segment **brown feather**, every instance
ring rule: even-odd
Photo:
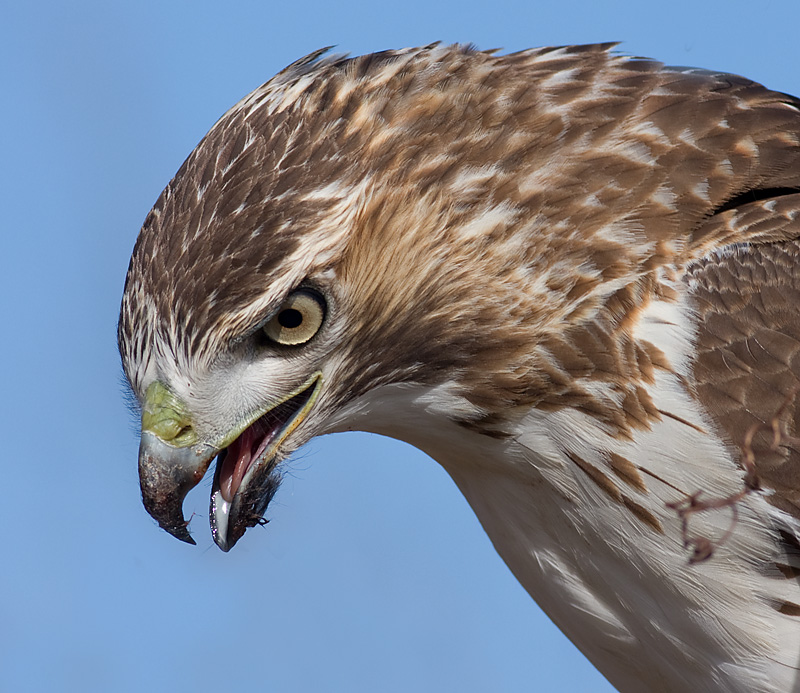
[[[800,382],[800,240],[784,242],[736,246],[708,257],[690,266],[688,274],[698,315],[697,356],[694,367],[697,395],[735,451],[742,446],[746,432],[756,424],[769,423]],[[800,448],[788,443],[773,451],[771,434],[758,434],[753,443],[757,471],[762,484],[776,493],[766,497],[780,508],[800,519]],[[779,419],[785,433],[792,437],[800,429],[800,408],[793,398]]]

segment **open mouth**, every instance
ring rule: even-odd
[[[212,533],[217,544],[224,550],[231,548],[248,526],[253,526],[261,517],[278,484],[273,474],[273,459],[280,445],[304,419],[316,399],[321,379],[318,373],[294,394],[265,413],[251,424],[231,443],[218,454],[214,481],[212,489],[211,512]]]

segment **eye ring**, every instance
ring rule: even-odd
[[[264,325],[262,329],[266,337],[274,343],[285,346],[298,346],[306,343],[317,334],[325,318],[325,303],[322,297],[315,292],[307,289],[298,289],[290,294],[284,302]]]

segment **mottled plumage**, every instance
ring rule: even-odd
[[[212,498],[212,531],[225,551],[261,518],[279,482],[280,461],[315,435],[358,428],[404,439],[438,459],[464,493],[505,562],[553,620],[619,689],[633,691],[785,691],[800,685],[800,453],[792,439],[800,412],[794,401],[800,365],[800,101],[738,77],[621,56],[602,45],[531,50],[503,56],[459,46],[430,46],[350,58],[313,54],[289,67],[225,113],[186,161],[148,215],[131,259],[119,323],[119,343],[126,375],[143,409],[140,473],[145,506],[166,530],[190,542],[180,504],[218,454]],[[743,463],[743,441],[756,425],[778,422],[778,444],[761,432],[745,447],[755,466]],[[682,518],[680,509],[698,498],[720,506]],[[707,560],[690,563],[693,539],[711,548]]]

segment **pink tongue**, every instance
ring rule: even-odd
[[[253,460],[253,445],[255,437],[252,427],[249,427],[229,446],[220,473],[219,481],[221,495],[226,502],[231,502]]]

